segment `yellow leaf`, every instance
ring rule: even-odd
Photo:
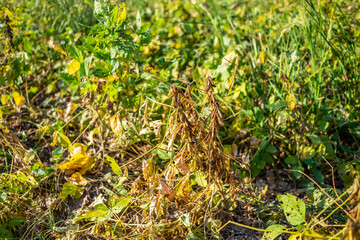
[[[190,175],[190,171],[180,182],[180,184],[177,189],[176,191],[176,195],[182,197],[188,197],[190,193],[192,188],[191,189]]]
[[[306,236],[309,237],[311,237],[312,240],[323,239],[325,239],[325,237],[318,233],[312,230],[309,229],[304,231]]]
[[[52,143],[49,145],[54,146],[57,144],[58,138],[58,133],[59,132],[55,131],[52,137]]]
[[[80,68],[80,62],[77,62],[79,61],[73,59],[69,64],[67,67],[68,71],[68,74],[71,75],[75,74]]]
[[[7,8],[6,7],[2,7],[2,9],[1,10],[5,12],[6,15],[10,18],[14,17],[13,16],[13,13]]]
[[[120,135],[122,132],[122,127],[120,119],[118,114],[115,114],[114,116],[110,118],[110,125],[112,130],[116,135]]]
[[[259,57],[257,62],[261,63],[261,64],[265,62],[265,53],[264,52],[260,52]]]
[[[1,121],[3,118],[3,114],[1,108],[0,110],[0,117]]]
[[[69,161],[60,165],[58,168],[61,170],[66,171],[73,171],[78,170],[81,175],[86,173],[86,171],[91,170],[91,169],[95,162],[94,158],[88,156],[86,151],[87,149],[86,145],[79,143],[75,143],[72,147],[71,155],[72,155]]]
[[[234,52],[236,51],[233,51],[231,52],[225,56],[222,60],[222,65],[228,65],[232,64],[235,60],[237,56],[238,55]]]
[[[6,94],[3,94],[1,97],[1,104],[4,105],[7,103],[10,98],[10,95]]]
[[[295,233],[291,235],[288,239],[289,240],[299,240],[301,235],[299,233]]]
[[[148,180],[152,175],[153,177],[153,168],[151,159],[147,159],[149,160],[144,160],[142,166],[143,175],[145,180]]]
[[[25,98],[16,91],[15,90],[12,94],[12,98],[13,98],[16,105],[18,106],[22,105],[25,101]]]
[[[296,105],[296,101],[295,97],[293,93],[289,94],[286,98],[286,100],[288,104],[288,106],[291,111],[295,109]]]
[[[66,53],[59,44],[52,40],[51,40],[47,42],[49,43],[48,44],[57,52],[66,56],[68,55]]]
[[[86,150],[87,150],[87,146],[81,143],[74,143],[72,153],[71,151],[72,156],[79,154],[84,155],[84,156],[87,155]]]
[[[65,177],[65,179],[69,182],[74,184],[78,186],[83,186],[87,185],[88,181],[78,172],[75,173],[70,177],[69,178]]]
[[[125,3],[121,3],[120,5],[119,3],[119,12],[121,13],[118,13],[117,20],[117,24],[121,24],[126,18],[126,13],[127,15],[126,10]]]
[[[93,166],[95,161],[94,158],[90,157],[87,155],[86,154],[84,155],[80,153],[77,153],[70,158],[69,162],[64,163],[59,166],[58,168],[63,171],[74,171],[78,170],[80,174],[84,174],[89,170],[91,170],[92,166]]]
[[[9,132],[9,131],[6,125],[5,125],[1,123],[0,124],[0,129],[6,134],[10,133]]]

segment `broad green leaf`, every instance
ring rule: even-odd
[[[65,200],[69,195],[75,199],[77,199],[81,197],[83,192],[79,187],[72,183],[67,182],[63,185],[62,192],[60,194],[59,198],[63,200]]]
[[[309,136],[313,144],[316,146],[321,143],[321,138],[318,136],[314,134],[313,134]]]
[[[298,163],[298,159],[296,157],[292,156],[288,156],[284,161],[289,164],[294,165]]]
[[[111,167],[113,172],[115,173],[113,174],[120,175],[122,174],[122,171],[120,167],[116,162],[115,159],[106,154],[106,157],[109,162],[110,167]]]
[[[266,150],[264,150],[268,153],[276,153],[277,152],[277,148],[274,146],[270,144],[266,147]]]
[[[304,172],[304,168],[300,165],[294,165],[296,166],[292,166],[291,169],[293,170],[297,170],[301,171],[302,172],[295,171],[292,172],[297,180],[298,179],[304,174],[300,173],[303,172]]]
[[[109,207],[111,208],[114,213],[119,213],[129,205],[130,201],[130,199],[126,197],[122,197],[118,198],[116,197],[111,197],[109,201]]]
[[[66,47],[66,51],[67,51],[70,57],[74,61],[82,62],[83,61],[82,59],[82,55],[80,51],[79,52],[76,46],[72,44],[68,44]]]
[[[306,147],[302,150],[301,154],[301,157],[304,159],[310,159],[314,157],[316,153],[316,150],[314,148],[310,147]]]
[[[205,174],[199,171],[195,174],[195,181],[198,185],[202,187],[206,187],[208,183],[207,182]]]
[[[92,210],[88,211],[84,214],[75,218],[74,221],[75,223],[83,221],[92,221],[101,222],[107,220],[110,216],[110,210],[98,209],[94,210]]]
[[[56,148],[52,151],[52,155],[55,159],[56,158],[63,156],[63,147],[61,146]]]
[[[192,240],[203,240],[206,238],[204,238],[202,233],[200,229],[196,228],[195,229],[191,229],[185,237],[185,239]]]
[[[277,197],[278,199],[281,203],[280,204],[284,210],[284,213],[288,222],[293,225],[296,226],[300,224],[305,222],[305,219],[306,207],[304,202],[293,195],[288,194],[286,195],[282,195]]]
[[[281,225],[275,224],[276,225],[272,225],[266,228],[266,230],[270,230],[274,232],[265,232],[262,238],[262,240],[272,240],[274,239],[282,233],[282,231],[286,229],[285,227]]]
[[[140,32],[138,33],[142,34],[147,33],[149,31],[151,24],[152,23],[147,23],[142,26],[141,27]]]

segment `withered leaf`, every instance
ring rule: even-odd
[[[174,162],[176,166],[177,167],[181,174],[185,175],[189,172],[189,168],[188,164],[186,164],[184,160],[182,155],[179,155],[174,158]]]

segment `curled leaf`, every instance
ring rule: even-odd
[[[160,180],[159,189],[160,194],[165,195],[170,194],[170,189],[169,187],[164,181]]]
[[[66,182],[63,186],[63,188],[61,193],[59,197],[60,199],[65,200],[69,195],[75,199],[76,199],[80,198],[83,192],[79,187],[72,183],[68,182]]]
[[[120,135],[122,132],[122,127],[119,115],[117,114],[116,114],[110,118],[110,126],[112,130],[116,135]]]
[[[189,172],[189,168],[188,164],[186,164],[184,160],[182,155],[179,155],[174,158],[174,161],[176,167],[177,167],[181,174],[185,175]]]
[[[65,177],[65,179],[69,182],[74,184],[78,186],[83,186],[87,185],[88,181],[78,172],[75,173],[70,177],[69,178]]]
[[[116,162],[115,159],[106,154],[107,155],[105,155],[107,159],[109,162],[110,167],[111,167],[113,172],[115,173],[113,174],[120,175],[122,174],[122,171],[120,167]]]
[[[86,152],[86,146],[82,144],[78,143],[75,143],[73,148],[72,155],[69,161],[60,165],[58,168],[63,171],[75,171],[77,170],[82,175],[86,173],[86,171],[90,170],[94,164],[95,162],[94,158],[93,157],[89,157]]]

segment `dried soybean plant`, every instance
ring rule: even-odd
[[[174,100],[172,104],[175,109],[175,121],[173,117],[170,120],[170,126],[168,132],[171,136],[168,147],[169,149],[178,135],[181,146],[175,159],[175,165],[184,176],[190,169],[194,172],[200,170],[207,174],[207,180],[212,181],[222,181],[233,186],[233,180],[229,171],[230,167],[230,158],[225,156],[218,132],[220,127],[224,125],[222,119],[224,115],[220,109],[220,105],[214,95],[214,88],[216,87],[210,76],[204,75],[205,84],[204,95],[206,104],[200,105],[194,101],[191,92],[191,86],[188,85],[185,92],[174,86],[168,95]],[[209,113],[204,117],[197,110],[209,109]]]
[[[148,223],[144,228],[140,227],[134,232],[141,233],[147,232],[155,237],[157,231],[165,232],[178,236],[185,236],[188,230],[204,226],[203,234],[216,234],[217,225],[212,223],[212,229],[207,228],[209,221],[213,221],[224,207],[228,207],[232,204],[225,204],[231,197],[230,191],[234,191],[235,182],[230,172],[230,157],[225,155],[219,136],[219,128],[225,124],[222,122],[223,114],[220,109],[220,105],[214,94],[215,84],[209,76],[205,75],[202,89],[195,87],[193,83],[189,83],[185,88],[172,85],[168,96],[172,101],[163,143],[159,144],[159,149],[172,154],[173,158],[164,165],[157,164],[153,157],[144,159],[142,167],[143,175],[134,182],[132,193],[140,194],[145,193],[140,201],[148,203],[149,208],[143,219]],[[184,227],[184,218],[188,218],[189,225]]]

